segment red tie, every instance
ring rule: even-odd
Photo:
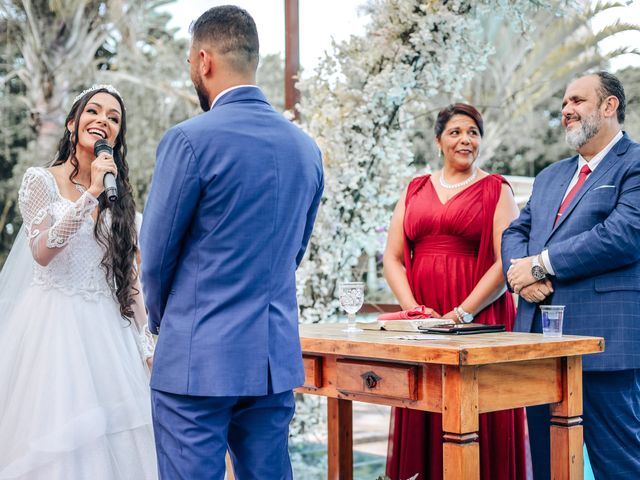
[[[579,175],[577,183],[571,189],[561,204],[555,219],[554,226],[556,222],[557,223],[562,215],[584,183],[591,172],[591,170],[589,166],[585,164],[581,169]]]

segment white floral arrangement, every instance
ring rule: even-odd
[[[443,92],[451,98],[461,98],[461,89],[478,72],[486,67],[492,47],[476,40],[482,14],[500,15],[524,26],[527,12],[543,6],[543,2],[533,0],[435,1],[403,0],[373,0],[366,7],[371,20],[363,37],[352,36],[348,41],[333,45],[334,53],[322,59],[312,77],[300,83],[302,125],[318,142],[323,153],[325,172],[325,191],[306,258],[298,272],[298,295],[302,323],[335,322],[340,314],[335,285],[340,281],[355,280],[354,271],[364,252],[374,250],[389,223],[392,210],[411,177],[420,174],[413,165],[413,149],[408,135],[416,115],[427,114],[434,115],[443,105],[431,105],[430,100]]]
[[[415,116],[422,114],[434,115],[445,105],[433,105],[432,100],[441,93],[460,100],[463,86],[486,66],[493,47],[476,41],[482,14],[499,15],[525,28],[528,13],[549,3],[532,0],[451,0],[447,1],[393,0],[371,0],[366,7],[371,20],[363,37],[352,36],[348,41],[333,44],[333,55],[328,54],[320,61],[314,75],[300,83],[302,127],[316,139],[323,153],[325,173],[325,191],[307,254],[298,271],[297,292],[302,323],[336,322],[341,314],[336,289],[339,281],[360,280],[355,272],[364,254],[379,249],[380,237],[384,236],[395,204],[411,178],[420,173],[413,165],[414,157],[409,135]],[[296,440],[326,431],[321,397],[301,394],[297,400],[297,413],[291,428],[292,439]],[[294,470],[310,476],[311,470],[321,478],[324,470],[318,465],[302,465],[300,455],[294,457]]]

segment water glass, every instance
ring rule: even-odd
[[[553,337],[562,337],[563,320],[565,305],[542,305],[540,307],[542,314],[542,327],[544,336]]]
[[[341,307],[348,313],[348,328],[342,331],[351,333],[363,331],[356,327],[356,312],[358,312],[362,306],[364,301],[364,282],[343,282],[338,285],[339,300]]]

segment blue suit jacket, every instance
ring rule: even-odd
[[[568,185],[577,168],[578,156],[563,160],[546,168],[536,177],[531,198],[519,216],[502,235],[502,255],[505,274],[510,264],[509,260],[538,254],[547,247],[555,276],[551,277],[554,289],[551,304],[566,305],[563,331],[567,334],[601,336],[605,338],[605,353],[586,356],[583,365],[585,370],[619,370],[640,367],[640,145],[631,141],[625,133],[588,178],[555,226],[554,220]],[[540,314],[538,306],[520,298],[515,329],[520,331],[530,332],[535,316]]]
[[[151,332],[159,332],[151,383],[152,388],[172,393],[209,396],[267,395],[270,375],[273,392],[277,393],[302,385],[304,378],[298,329],[295,273],[309,240],[323,189],[321,153],[313,140],[272,108],[257,87],[243,87],[225,93],[210,111],[177,125],[165,134],[158,148],[156,165],[141,232],[142,278]]]

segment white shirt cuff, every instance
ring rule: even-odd
[[[549,275],[555,275],[550,259],[549,254],[547,249],[546,249],[541,252],[542,263],[543,262],[544,263],[544,267]]]

